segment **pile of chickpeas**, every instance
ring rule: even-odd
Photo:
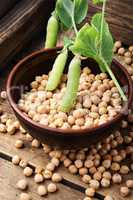
[[[81,73],[79,89],[77,95],[77,99],[73,108],[69,113],[65,113],[60,111],[60,106],[62,98],[64,95],[66,88],[67,75],[65,73],[62,77],[61,82],[58,88],[54,92],[45,91],[46,83],[47,85],[48,75],[37,76],[31,84],[31,91],[24,94],[22,96],[18,103],[18,107],[32,119],[37,122],[45,126],[48,126],[53,128],[70,129],[68,128],[75,129],[83,129],[92,127],[100,125],[112,119],[121,111],[122,107],[122,100],[119,94],[118,90],[115,86],[113,81],[109,79],[106,73],[102,73],[94,75],[88,67],[85,67]]]
[[[131,76],[131,77],[133,81],[133,45],[129,46],[129,47],[127,50],[124,46],[123,48],[121,41],[116,41],[114,47],[114,53],[116,53],[120,58],[121,61],[122,59],[125,67],[126,65],[126,68],[128,72]]]
[[[22,192],[20,195],[20,200],[32,200],[32,196],[28,192],[29,185],[27,177],[33,177],[37,187],[37,192],[39,196],[45,196],[58,190],[58,183],[63,180],[63,176],[55,171],[62,165],[67,169],[69,173],[80,176],[82,182],[86,184],[86,187],[84,200],[92,200],[96,193],[101,188],[109,188],[114,184],[118,184],[120,187],[119,192],[121,196],[126,198],[133,190],[133,178],[128,178],[126,182],[123,182],[124,176],[128,175],[132,171],[133,173],[133,126],[130,124],[133,123],[133,117],[132,110],[129,114],[127,121],[122,121],[121,125],[122,129],[129,129],[127,135],[123,134],[121,130],[117,130],[107,138],[104,139],[96,145],[92,145],[91,147],[78,150],[57,150],[45,144],[41,144],[38,140],[34,138],[22,128],[20,124],[13,115],[4,112],[2,106],[0,106],[0,133],[13,135],[19,130],[24,135],[26,140],[30,143],[32,148],[42,148],[45,154],[49,155],[49,161],[46,166],[37,166],[34,168],[23,158],[18,155],[12,156],[12,163],[17,166],[22,167],[24,178],[20,180],[16,183],[16,187]],[[52,120],[48,123],[43,121],[42,124],[47,125],[52,124],[52,127],[67,128],[74,128],[73,125],[77,128],[81,128],[85,127],[86,119],[84,115],[80,116],[78,112],[74,113],[80,110],[83,115],[85,110],[88,109],[92,116],[88,116],[94,120],[92,120],[94,126],[94,121],[99,119],[97,125],[101,117],[104,116],[102,122],[116,115],[109,114],[108,107],[112,107],[113,112],[117,112],[121,107],[119,94],[112,81],[108,79],[106,74],[97,75],[104,77],[103,79],[99,78],[98,79],[90,72],[88,72],[89,68],[85,68],[81,75],[80,85],[78,93],[82,98],[77,101],[73,110],[73,111],[68,114],[57,112],[58,108],[51,111],[56,115],[63,119],[63,124],[59,127],[60,120],[54,124]],[[44,75],[41,77],[36,77],[36,81],[32,83],[32,89],[30,93],[25,94],[19,102],[21,108],[29,117],[38,122],[41,123],[39,117],[43,115],[44,116],[43,120],[47,119],[46,116],[51,116],[50,109],[48,101],[52,100],[54,106],[60,101],[61,95],[65,89],[65,82],[68,77],[63,76],[64,81],[58,90],[53,95],[49,92],[46,93],[44,99],[44,94],[40,95],[43,100],[46,104],[45,105],[46,113],[35,112],[36,108],[38,109],[42,100],[34,96],[34,92],[42,92],[47,82],[48,76]],[[88,87],[87,81],[85,81],[87,77],[92,77],[89,90],[103,101],[97,103],[95,98],[88,107],[90,100],[87,95],[86,91]],[[20,149],[25,148],[25,142],[21,139],[17,139],[14,144],[15,148]],[[104,80],[108,80],[111,85],[110,88],[99,90],[98,88],[99,80],[102,84],[104,89]],[[1,100],[6,101],[6,92],[2,91],[0,94]],[[103,200],[116,200],[115,198],[108,194]],[[109,104],[109,100],[104,101],[103,95],[107,92],[106,96],[111,99]],[[107,112],[99,112],[102,107],[107,108]],[[78,119],[85,122],[85,123],[76,124]],[[97,117],[92,118],[94,113],[98,113]],[[102,97],[97,95],[102,91]],[[111,91],[111,95],[108,96],[108,91]],[[31,102],[33,110],[29,107]],[[114,98],[116,103],[111,103]],[[95,89],[91,91],[92,85]],[[117,50],[118,52],[118,45],[116,42]],[[88,99],[83,102],[83,98]],[[97,90],[94,85],[97,84]],[[92,124],[88,124],[89,128]],[[96,80],[96,84],[93,84]],[[115,88],[112,92],[112,88]],[[129,160],[127,165],[127,159]],[[101,107],[98,105],[101,104]]]

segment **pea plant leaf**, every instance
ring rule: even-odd
[[[91,24],[97,31],[99,36],[97,36],[99,39],[98,44],[99,42],[100,48],[98,46],[99,52],[97,53],[102,54],[99,56],[102,56],[109,66],[111,64],[113,57],[113,50],[114,44],[112,36],[110,32],[109,27],[106,21],[105,22],[105,18],[103,18],[103,20],[102,35],[100,39],[101,29],[102,14],[98,13],[94,15],[92,19]]]
[[[56,12],[59,18],[63,25],[69,29],[74,25],[75,27],[75,24],[79,24],[83,21],[87,14],[88,6],[88,1],[86,0],[57,0],[56,7]]]
[[[75,7],[74,16],[76,24],[80,24],[85,18],[87,14],[88,8],[88,0],[74,0]]]
[[[72,27],[72,18],[74,14],[74,5],[72,1],[70,0],[57,0],[56,7],[56,12],[60,20],[63,24],[65,27],[70,28]]]
[[[91,24],[92,25],[89,25],[87,24],[82,27],[78,33],[73,46],[70,47],[70,49],[74,54],[78,54],[82,56],[92,58],[98,63],[100,68],[102,72],[107,72],[110,76],[114,82],[118,89],[124,101],[128,101],[116,78],[111,70],[110,65],[112,61],[113,55],[113,45],[114,47],[112,36],[109,30],[108,24],[107,23],[103,17],[104,16],[100,13],[97,14],[96,13],[92,19]]]

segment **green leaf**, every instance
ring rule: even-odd
[[[74,45],[70,48],[73,53],[75,54],[79,54],[86,57],[91,57],[97,55],[98,51],[97,53],[96,38],[98,33],[97,32],[95,28],[87,24],[85,24],[80,30],[77,35]]]
[[[113,57],[113,47],[114,45],[112,36],[109,30],[109,28],[107,23],[104,18],[103,20],[102,37],[101,41],[98,41],[100,46],[99,53],[101,52],[101,55],[108,64],[110,65],[112,61]],[[94,15],[92,19],[91,24],[97,31],[99,35],[98,38],[100,39],[101,28],[102,14],[100,13],[98,13]]]
[[[102,3],[106,1],[107,0],[93,0],[93,3],[96,4]]]
[[[75,8],[74,16],[76,24],[80,24],[85,18],[87,14],[88,8],[88,0],[74,0]]]
[[[74,3],[70,0],[57,0],[56,7],[56,12],[60,20],[63,24],[65,27],[70,28],[72,27],[72,18],[74,14]]]
[[[64,47],[66,48],[73,44],[73,40],[65,36],[64,39]]]

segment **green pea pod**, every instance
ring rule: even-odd
[[[60,106],[61,111],[65,112],[69,112],[70,110],[73,106],[77,96],[78,87],[79,87],[80,71],[81,61],[79,57],[75,56],[72,60],[69,66],[68,77],[67,86],[65,94],[62,100],[61,107]]]
[[[63,73],[63,71],[65,67],[68,55],[68,50],[66,49],[64,49],[57,57],[54,63],[52,70],[50,74],[46,88],[46,90],[52,91],[57,88],[58,84],[60,83],[61,77]]]
[[[45,48],[52,48],[56,46],[57,41],[57,37],[59,28],[59,24],[57,18],[53,15],[49,18],[47,26],[46,40],[45,43]]]

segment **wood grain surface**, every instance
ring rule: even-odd
[[[10,59],[18,52],[21,50],[24,45],[30,41],[32,42],[30,43],[34,43],[34,41],[32,41],[33,35],[38,32],[46,26],[47,20],[49,16],[54,4],[54,0],[21,0],[16,5],[7,15],[0,20],[0,56],[1,54],[0,61],[0,68],[5,66]]]
[[[107,1],[106,16],[108,21],[110,25],[110,28],[116,40],[121,40],[123,43],[131,45],[133,44],[133,1],[131,0],[109,0]],[[92,1],[88,1],[89,5],[88,16],[86,20],[87,21],[91,19],[92,13],[93,15],[96,11],[100,11],[101,10],[99,6],[94,6],[92,3]]]
[[[21,192],[16,187],[17,182],[20,180],[25,178],[23,174],[23,172],[22,168],[14,166],[11,162],[9,162],[0,158],[0,187],[1,185],[0,194],[0,199],[3,200],[18,200]],[[27,192],[29,193],[33,200],[40,200],[44,199],[51,200],[82,200],[83,198],[83,194],[68,187],[67,187],[62,184],[57,184],[58,190],[56,193],[47,195],[46,197],[41,197],[37,194],[37,190],[38,186],[33,180],[33,177],[29,177],[31,178],[26,178],[28,182],[28,190]],[[48,185],[49,181],[46,182],[41,184],[43,184],[46,186]]]

